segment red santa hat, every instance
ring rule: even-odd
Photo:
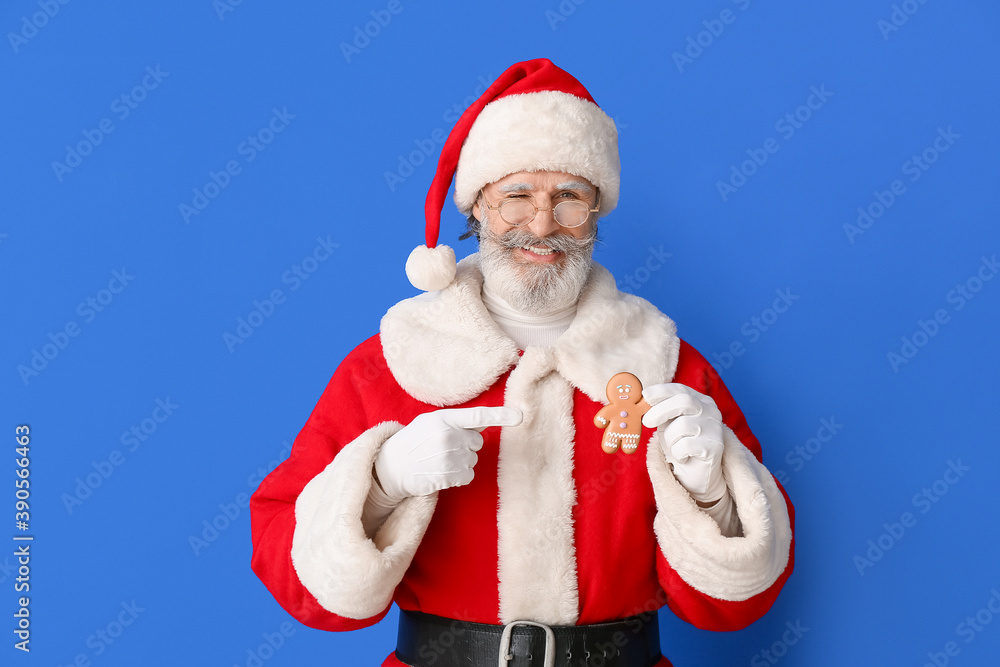
[[[440,216],[453,176],[455,180],[455,203],[465,216],[470,213],[481,188],[510,174],[525,171],[559,171],[584,177],[601,190],[600,217],[614,209],[618,202],[620,166],[617,145],[617,132],[613,120],[601,110],[585,88],[573,77],[545,58],[516,63],[508,69],[463,113],[444,144],[435,176],[425,201],[426,245],[417,246],[406,261],[406,273],[411,283],[420,290],[433,291],[443,289],[453,280],[456,271],[455,254],[449,246],[437,244],[440,226]]]

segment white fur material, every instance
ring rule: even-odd
[[[742,537],[724,537],[718,524],[700,509],[670,471],[659,446],[647,446],[647,463],[658,509],[653,525],[663,554],[682,579],[700,592],[721,600],[734,601],[746,600],[770,587],[783,572],[788,562],[791,538],[790,523],[784,499],[767,469],[746,449],[727,426],[724,431],[723,473],[742,524]]]
[[[381,340],[386,361],[394,377],[409,394],[421,401],[440,407],[464,403],[488,389],[499,376],[519,360],[517,347],[495,324],[481,300],[482,277],[475,263],[467,258],[459,263],[456,278],[447,289],[418,296],[398,303],[388,311],[381,321]]]
[[[646,300],[617,290],[614,279],[604,267],[594,263],[578,304],[577,315],[568,330],[558,338],[552,348],[560,374],[595,402],[607,403],[606,392],[608,380],[617,373],[624,371],[633,373],[644,386],[668,382],[673,378],[677,363],[680,345],[674,322]]]
[[[386,361],[394,377],[406,391],[419,400],[441,407],[463,403],[485,391],[509,368],[518,363],[518,348],[498,327],[481,302],[482,276],[478,268],[478,255],[472,255],[459,262],[456,278],[447,289],[405,300],[392,307],[381,321],[381,338]],[[593,400],[604,403],[607,379],[624,369],[635,374],[645,386],[671,381],[675,370],[680,346],[674,323],[644,299],[617,291],[612,274],[595,262],[578,303],[577,315],[567,331],[551,346],[558,373]]]
[[[437,494],[406,499],[389,515],[372,540],[367,537],[361,522],[361,515],[372,480],[371,472],[374,459],[382,443],[402,427],[398,422],[385,422],[366,431],[345,447],[329,465],[306,485],[295,503],[296,526],[290,555],[299,579],[325,609],[346,618],[365,619],[382,612],[390,604],[395,589],[405,573],[430,522],[437,500]]]
[[[578,594],[572,510],[576,497],[572,472],[575,428],[572,418],[573,387],[555,371],[555,358],[546,348],[530,347],[524,354],[518,366],[511,374],[506,386],[505,405],[519,408],[524,418],[520,426],[502,428],[499,455],[498,561],[500,621],[505,624],[517,619],[528,619],[552,625],[574,625],[578,617]]]
[[[474,123],[461,149],[455,183],[455,203],[465,216],[470,213],[480,188],[513,173],[524,171],[545,171],[564,172],[584,177],[601,189],[601,206],[598,215],[603,216],[615,208],[619,197],[620,165],[615,124],[596,104],[570,94],[554,90],[507,96],[496,100],[485,106]]]
[[[429,292],[436,291],[443,289],[454,279],[456,272],[456,257],[453,249],[446,245],[438,245],[433,248],[429,248],[425,245],[420,245],[415,248],[408,257],[405,266],[405,272],[411,284],[418,289]]]

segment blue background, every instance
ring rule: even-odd
[[[515,61],[546,56],[580,79],[620,128],[622,203],[603,223],[597,259],[677,321],[681,335],[716,362],[764,446],[766,464],[784,480],[798,514],[796,571],[771,612],[743,632],[703,633],[667,614],[660,620],[664,646],[676,665],[767,665],[766,649],[784,665],[914,664],[988,665],[1000,654],[1000,621],[986,606],[1000,586],[996,431],[1000,282],[984,262],[998,254],[998,5],[989,1],[903,3],[879,2],[589,2],[423,3],[401,0],[394,15],[384,2],[71,2],[11,0],[0,9],[2,92],[0,404],[3,410],[0,514],[14,536],[14,426],[31,425],[31,654],[13,649],[14,542],[0,550],[2,664],[69,665],[81,654],[94,665],[253,665],[256,652],[266,665],[376,665],[392,649],[395,613],[377,627],[337,636],[305,628],[281,610],[250,570],[249,517],[239,503],[286,453],[340,359],[376,328],[389,305],[414,293],[401,270],[409,250],[422,240],[422,207],[443,135],[477,92]],[[276,288],[284,298],[244,342],[227,344],[224,337]],[[238,169],[195,216],[181,213],[231,160]],[[447,204],[442,238],[468,255],[474,242],[455,242],[465,220]],[[338,247],[303,280],[291,272],[316,250],[319,238]],[[272,123],[276,111],[288,114],[252,161],[244,142]],[[110,645],[96,638],[134,601],[134,620]],[[87,154],[68,171],[52,165],[81,143]],[[733,192],[719,193],[734,168],[751,174]],[[348,49],[375,13],[389,22]],[[904,190],[883,211],[874,206],[897,179]],[[760,166],[747,163],[770,139],[779,147]],[[147,438],[131,451],[121,436],[144,425]],[[117,294],[106,290],[115,270],[133,276]],[[159,400],[177,405],[162,423],[151,421]],[[770,312],[779,290],[793,296],[785,313]],[[853,233],[860,206],[880,215]],[[939,309],[945,312],[932,337],[918,334]],[[925,152],[936,160],[921,172],[906,163]],[[286,622],[278,651],[258,650]],[[114,129],[87,145],[104,118]],[[840,424],[831,438],[821,419]],[[798,128],[780,121],[799,112]],[[72,321],[79,334],[59,336]]]

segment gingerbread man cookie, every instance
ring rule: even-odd
[[[602,450],[607,453],[614,453],[619,447],[627,454],[634,453],[638,448],[642,425],[641,418],[651,407],[642,397],[642,385],[636,376],[627,372],[616,373],[610,380],[605,391],[610,403],[598,412],[594,419],[595,426],[605,429],[602,445]]]

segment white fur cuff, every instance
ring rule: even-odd
[[[741,537],[724,537],[718,524],[698,507],[688,493],[672,475],[659,447],[648,446],[647,461],[658,510],[653,526],[661,549],[669,563],[687,583],[702,593],[721,600],[742,601],[767,590],[783,572],[788,562],[791,539],[791,528],[785,500],[767,469],[747,450],[729,428],[724,428],[723,472],[743,529]]]
[[[397,422],[385,422],[366,431],[345,447],[327,467],[307,484],[296,501],[295,509],[296,523],[291,552],[292,561],[299,579],[325,609],[346,618],[365,619],[380,613],[390,604],[395,589],[406,571],[431,519],[437,500],[437,494],[406,499],[392,512],[371,540],[366,535],[360,518],[372,481],[371,472],[375,456],[383,442],[403,427]]]

